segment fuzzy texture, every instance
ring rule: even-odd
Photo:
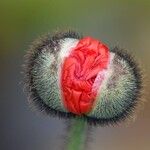
[[[63,56],[64,53],[60,53],[62,46],[62,42],[66,39],[74,39],[75,41],[81,38],[78,34],[74,32],[68,31],[69,32],[57,33],[53,36],[47,35],[39,39],[33,43],[28,52],[26,56],[26,60],[24,69],[25,75],[25,86],[28,92],[29,100],[30,103],[37,108],[49,114],[49,115],[58,116],[66,118],[79,117],[74,114],[67,111],[64,107],[62,103],[59,85],[59,70],[60,62],[64,60],[59,56]],[[90,124],[98,124],[103,125],[114,124],[119,122],[125,119],[131,115],[134,109],[137,104],[140,97],[141,83],[141,74],[137,65],[132,57],[126,52],[115,47],[111,52],[114,56],[112,60],[110,68],[111,72],[105,81],[100,88],[102,92],[98,95],[94,106],[91,112],[85,115],[79,116]]]
[[[132,56],[127,53],[127,51],[126,51],[116,47],[110,51],[114,53],[115,53],[117,59],[114,59],[115,64],[117,65],[121,65],[122,64],[117,64],[117,61],[122,61],[123,64],[124,62],[124,67],[128,67],[128,69],[124,71],[128,72],[128,77],[125,76],[124,80],[121,76],[123,82],[122,83],[130,85],[131,86],[125,87],[127,86],[123,86],[121,87],[125,89],[125,91],[122,91],[122,96],[127,96],[125,97],[124,98],[124,102],[120,97],[119,101],[120,100],[119,102],[117,101],[118,97],[117,98],[116,93],[111,96],[114,97],[113,101],[115,101],[115,108],[117,104],[118,107],[117,110],[119,109],[120,110],[116,112],[116,111],[113,105],[114,105],[111,101],[109,103],[105,102],[106,101],[101,102],[104,107],[103,108],[102,106],[103,110],[100,110],[98,104],[97,107],[98,111],[103,111],[101,115],[105,115],[105,112],[108,116],[107,117],[97,118],[95,113],[95,117],[93,117],[94,113],[94,111],[91,113],[87,119],[90,124],[95,124],[95,125],[99,124],[104,125],[109,125],[109,124],[113,125],[121,122],[128,118],[129,118],[133,115],[134,111],[138,105],[139,102],[141,97],[142,81],[141,71],[140,70],[137,64]],[[120,78],[116,74],[118,73],[116,72],[117,73],[112,76],[115,76],[116,75],[116,80],[118,83],[118,78]],[[118,90],[120,90],[119,88],[120,84],[118,87]],[[110,96],[108,95],[104,95],[108,97]],[[113,106],[111,107],[107,107],[111,105]],[[106,108],[108,108],[109,109],[107,111]],[[111,82],[108,83],[108,84],[109,85]],[[113,86],[116,84],[112,84]],[[115,114],[112,116],[110,115]],[[111,113],[109,112],[112,111]],[[126,82],[127,80],[127,84]]]
[[[106,83],[102,84],[101,92],[100,93],[97,97],[97,102],[96,102],[94,110],[87,115],[92,117],[99,118],[105,118],[107,119],[115,117],[124,112],[127,107],[133,103],[134,103],[133,99],[134,95],[136,92],[137,87],[135,75],[134,76],[133,70],[126,60],[122,59],[120,56],[116,55],[115,55],[112,61],[112,63],[110,67],[110,71],[109,76]]]
[[[69,115],[63,112],[67,112],[62,105],[60,98],[60,94],[59,89],[57,84],[58,82],[58,77],[57,73],[58,67],[58,59],[59,61],[58,55],[60,51],[60,43],[62,43],[64,39],[79,39],[80,35],[74,32],[68,31],[67,32],[59,33],[61,32],[55,33],[53,37],[52,35],[48,34],[34,41],[25,57],[25,61],[24,70],[25,78],[24,80],[25,88],[28,93],[28,98],[29,102],[34,108],[50,114],[53,115],[57,114],[60,116],[67,116]]]

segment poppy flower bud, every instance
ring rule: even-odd
[[[68,31],[69,32],[57,33],[53,36],[47,35],[34,42],[27,54],[25,66],[25,81],[29,96],[29,101],[34,103],[38,107],[43,110],[43,109],[50,114],[55,114],[64,117],[81,117],[90,122],[96,124],[111,123],[115,123],[124,119],[129,116],[132,111],[137,104],[140,93],[141,85],[141,75],[138,67],[132,57],[124,51],[117,48],[110,50],[107,45],[98,40],[91,37],[83,37],[74,32]]]

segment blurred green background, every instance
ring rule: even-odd
[[[23,57],[29,45],[35,38],[44,33],[55,31],[57,29],[74,29],[86,35],[92,36],[100,39],[111,48],[118,46],[131,52],[137,59],[143,68],[145,92],[145,98],[147,101],[138,115],[138,117],[135,122],[128,125],[124,124],[118,127],[103,127],[93,128],[90,140],[86,149],[99,150],[150,150],[150,104],[149,100],[150,94],[150,69],[149,65],[150,61],[150,0],[113,0],[109,1],[105,0],[28,0],[0,0],[0,76],[1,74],[0,83],[0,149],[5,150],[57,150],[63,149],[64,137],[67,134],[65,128],[65,120],[37,115],[30,110],[27,103],[25,95],[22,90],[22,85],[19,83],[22,81],[21,66],[23,63]]]

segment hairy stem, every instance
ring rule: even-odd
[[[87,126],[86,122],[82,119],[81,118],[78,118],[74,119],[72,123],[70,128],[68,141],[67,150],[83,150],[84,148],[86,136],[86,130]]]

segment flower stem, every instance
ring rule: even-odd
[[[86,136],[87,123],[82,119],[81,118],[77,118],[73,120],[69,133],[68,143],[67,148],[67,150],[83,150],[84,148]]]

